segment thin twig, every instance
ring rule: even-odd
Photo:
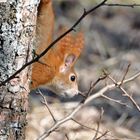
[[[102,118],[104,111],[102,107],[101,110],[99,120],[97,124],[97,127],[95,135],[93,139],[94,140],[96,140],[97,137],[99,132],[100,126],[102,119]]]
[[[125,84],[132,81],[140,76],[140,71],[138,72],[132,76],[128,79],[123,81],[124,84],[125,82]]]
[[[140,112],[140,107],[133,98],[133,97],[128,94],[124,88],[120,87],[119,87],[124,94],[126,96],[130,99],[139,112]]]
[[[94,131],[96,131],[96,129],[90,127],[85,125],[73,118],[71,120],[78,124],[84,128]],[[100,131],[99,133],[101,133]]]
[[[138,72],[132,76],[128,79],[123,81],[123,85],[125,82],[125,84],[132,81],[140,76],[140,71]],[[112,80],[115,85],[116,83],[116,82],[109,74],[108,77]],[[117,85],[119,86],[120,85],[122,81],[120,82],[118,82]]]
[[[38,91],[39,95],[40,94],[43,99],[43,101],[41,101],[47,108],[54,122],[55,124],[56,122],[56,120],[49,106],[48,105],[47,101],[45,97],[40,90],[39,88]]]
[[[114,7],[112,6],[117,7],[131,7],[129,8],[139,7],[140,5],[140,4],[109,4],[105,3],[104,6],[107,6]]]
[[[68,134],[65,134],[66,139],[69,140],[70,140],[68,136]]]
[[[106,136],[109,131],[105,131],[102,135],[95,139],[98,140],[105,136],[105,134]]]
[[[94,131],[98,131],[94,128],[92,128],[86,125],[85,125],[82,123],[73,118],[70,120],[72,120],[84,128]],[[100,131],[97,132],[102,135],[105,134]],[[112,136],[108,134],[107,133],[108,136],[112,137],[114,136]]]
[[[73,118],[71,120],[78,124],[84,128],[88,129],[92,131],[97,131],[95,128],[92,128],[86,125],[85,125],[82,123]],[[105,134],[100,131],[97,132],[102,135],[103,135]],[[112,137],[114,137],[110,135],[108,134],[107,134],[108,136]],[[108,132],[109,132],[109,131],[108,130]]]
[[[45,66],[50,67],[49,65],[45,63],[40,60],[37,61],[37,62]]]
[[[124,81],[127,74],[129,70],[130,66],[130,65],[129,63],[125,72],[121,81],[120,87],[123,83],[123,81]]]
[[[103,80],[108,76],[104,74],[105,75],[100,76],[93,84],[93,81],[90,85],[90,87],[87,93],[88,93],[87,96],[90,96],[91,92],[92,90],[93,92],[93,90],[98,83],[102,80]]]
[[[121,102],[121,100],[117,100],[109,97],[103,94],[102,96],[101,94],[102,97],[110,101],[123,105],[127,107],[132,108],[129,106],[125,103]]]

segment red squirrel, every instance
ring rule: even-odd
[[[76,74],[74,70],[74,66],[76,61],[80,54],[84,45],[84,38],[82,33],[77,33],[75,36],[70,33],[64,37],[42,57],[39,61],[40,62],[35,62],[32,67],[32,74],[31,76],[32,80],[31,89],[34,89],[38,87],[43,87],[48,89],[54,92],[59,95],[64,95],[73,96],[78,93],[77,75]],[[48,46],[52,41],[54,26],[54,15],[51,0],[41,0],[38,10],[37,25],[37,32],[36,30],[37,38],[37,44],[36,53],[39,54],[48,47]]]

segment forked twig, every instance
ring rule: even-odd
[[[88,93],[87,96],[87,97],[90,96],[91,93],[95,87],[100,81],[105,79],[105,78],[108,76],[104,74],[98,78],[94,83],[92,82],[91,81],[90,87],[87,93]]]
[[[58,121],[47,131],[42,134],[37,140],[43,140],[47,137],[54,131],[62,124],[72,119],[75,114],[82,108],[83,104],[80,103],[71,113],[64,118]]]
[[[72,119],[72,120],[84,128],[94,131],[98,131],[97,130],[86,125],[85,125],[82,123],[74,119]],[[100,134],[101,134],[101,136],[105,134],[100,131],[97,132]],[[114,138],[114,137],[108,134],[107,135],[109,136],[113,138]],[[109,132],[109,131],[108,130],[108,132]]]
[[[105,131],[102,135],[96,138],[96,140],[98,140],[105,136],[105,134],[106,136],[109,131]]]
[[[122,85],[124,80],[125,80],[126,76],[128,73],[130,66],[130,65],[129,63],[125,72],[121,81],[120,86]]]
[[[136,73],[135,75],[130,78],[126,80],[124,80],[127,73],[128,73],[129,65],[128,66],[124,75],[123,80],[122,78],[121,82],[118,83],[115,79],[112,79],[114,78],[110,75],[108,75],[109,79],[111,79],[116,86],[117,87],[124,93],[124,96],[127,96],[130,100],[135,106],[138,110],[140,113],[140,107],[136,102],[131,95],[128,94],[126,90],[122,87],[122,84],[129,82],[136,78],[140,76],[140,72]]]
[[[133,97],[128,94],[124,88],[120,87],[119,87],[124,94],[124,95],[128,97],[137,109],[140,113],[140,107],[136,102]]]

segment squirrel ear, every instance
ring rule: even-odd
[[[76,59],[76,56],[73,54],[68,54],[70,55],[66,55],[64,59],[64,63],[60,66],[60,72],[65,72],[69,70],[71,68],[74,63]]]
[[[76,56],[74,54],[70,54],[66,56],[64,61],[65,65],[69,67],[73,64],[76,59]]]

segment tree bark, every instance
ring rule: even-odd
[[[35,27],[36,23],[37,7],[40,0],[7,0],[7,2],[0,2],[0,83],[6,79],[10,76],[16,71],[20,68],[32,58],[32,52],[35,36]],[[21,140],[25,139],[25,128],[27,123],[26,119],[26,115],[28,106],[28,95],[29,91],[30,73],[30,67],[27,67],[14,78],[8,82],[4,85],[0,87],[0,139],[5,140]]]

